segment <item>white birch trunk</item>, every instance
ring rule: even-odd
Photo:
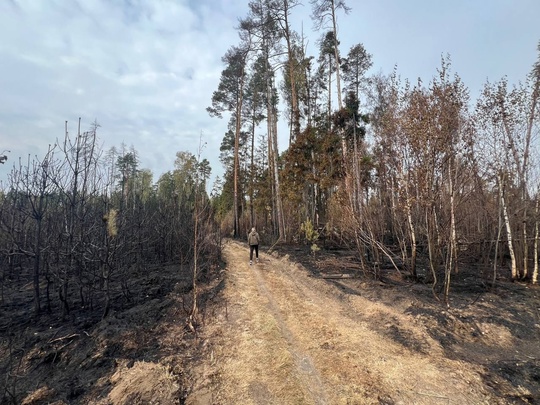
[[[450,250],[448,258],[447,267],[445,270],[445,283],[444,287],[445,291],[445,301],[448,307],[450,302],[448,301],[449,295],[452,271],[457,271],[457,238],[455,220],[455,195],[454,182],[452,176],[452,158],[449,161],[449,176],[448,174],[450,193],[450,213],[451,217],[450,232]]]
[[[503,180],[501,175],[499,173],[498,177],[499,183],[499,191],[505,226],[507,232],[508,246],[509,252],[511,259],[511,271],[512,279],[515,280],[517,279],[517,271],[516,258],[513,243],[512,231],[509,217],[505,199],[504,186]]]
[[[405,185],[406,201],[406,211],[408,226],[410,234],[411,242],[410,271],[413,277],[417,277],[416,264],[416,258],[417,254],[416,247],[416,232],[412,216],[411,203],[411,199],[409,193],[408,181]]]
[[[538,266],[539,268],[538,262],[539,256],[538,258],[539,233],[539,223],[538,219],[539,209],[539,204],[540,200],[537,199],[536,203],[535,214],[536,212],[535,218],[536,216],[535,223],[535,227],[534,250],[534,264],[532,278],[532,282],[533,284],[537,284],[538,276]]]

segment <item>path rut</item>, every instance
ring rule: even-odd
[[[224,289],[206,321],[203,334],[208,341],[208,355],[197,374],[201,377],[187,403],[192,404],[492,404],[501,403],[483,386],[480,369],[473,365],[444,357],[442,348],[412,318],[396,309],[338,289],[333,284],[310,276],[305,269],[287,259],[261,253],[261,262],[249,267],[247,247],[237,242],[227,242],[224,248],[226,264]],[[380,331],[394,329],[419,343],[422,351],[412,350]]]

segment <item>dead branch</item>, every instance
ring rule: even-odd
[[[323,274],[322,273],[321,278],[326,279],[352,279],[359,278],[358,276],[351,274]]]
[[[68,335],[51,340],[48,342],[49,344],[65,340],[70,339],[72,339],[80,336],[80,334],[70,334],[72,335]]]

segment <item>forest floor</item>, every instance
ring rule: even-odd
[[[0,385],[1,404],[187,404],[191,405],[226,404],[540,404],[540,290],[527,284],[498,281],[496,290],[487,289],[476,275],[464,270],[455,276],[449,309],[436,300],[429,285],[403,279],[393,270],[382,271],[379,280],[358,271],[351,254],[343,251],[320,251],[315,258],[305,249],[281,246],[271,253],[262,248],[259,262],[250,267],[246,245],[229,240],[224,246],[225,269],[207,280],[200,290],[200,321],[196,335],[185,325],[190,306],[189,282],[175,266],[166,267],[132,286],[134,298],[102,320],[91,320],[79,313],[68,322],[50,319],[32,323],[18,321],[16,310],[24,311],[22,306],[1,307],[0,320]]]
[[[290,250],[288,255],[261,254],[261,263],[248,266],[246,246],[230,242],[225,248],[225,259],[228,263],[224,286],[219,299],[213,303],[213,321],[206,324],[203,335],[210,340],[205,355],[193,375],[197,378],[187,404],[505,404],[540,403],[540,291],[525,284],[502,282],[495,292],[489,292],[467,273],[455,278],[450,309],[436,301],[429,286],[405,281],[393,271],[384,273],[379,281],[357,274],[350,256],[341,252],[319,252],[315,259],[304,250]]]

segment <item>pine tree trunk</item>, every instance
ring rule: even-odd
[[[296,84],[296,74],[295,76],[296,69],[294,64],[296,60],[293,54],[288,16],[289,14],[288,2],[284,0],[284,32],[287,45],[287,49],[289,61],[289,77],[291,89],[292,124],[291,136],[289,141],[290,145],[298,136],[300,132],[300,115],[298,103],[298,98]]]
[[[340,111],[342,108],[342,97],[340,79],[340,62],[338,41],[337,32],[337,24],[335,12],[335,5],[334,0],[332,0],[332,5],[331,9],[333,29],[334,39],[334,49],[336,68],[336,85],[337,91],[338,107]]]
[[[276,109],[273,104],[273,86],[272,79],[270,75],[271,68],[268,59],[268,53],[266,49],[265,55],[266,55],[266,74],[267,108],[267,121],[269,152],[269,161],[270,177],[272,178],[273,210],[275,213],[275,221],[277,224],[278,234],[278,238],[285,240],[285,229],[282,204],[281,200],[279,178],[278,156],[277,129]]]
[[[241,129],[241,120],[243,97],[244,78],[245,70],[244,65],[242,69],[238,92],[236,108],[235,115],[236,113],[234,160],[234,200],[233,204],[234,214],[234,237],[239,237],[239,195],[238,191],[239,175],[239,141]]]
[[[276,112],[274,108],[273,114],[274,118],[273,123],[273,148],[275,152],[274,155],[274,177],[276,192],[276,199],[277,215],[279,234],[279,238],[285,241],[286,239],[286,233],[284,216],[283,207],[281,196],[279,176],[278,156],[277,127]]]
[[[254,203],[253,205],[254,193],[254,176],[255,178],[254,166],[255,132],[255,107],[254,107],[252,124],[251,145],[251,152],[250,183],[250,217],[252,226],[255,226]]]

